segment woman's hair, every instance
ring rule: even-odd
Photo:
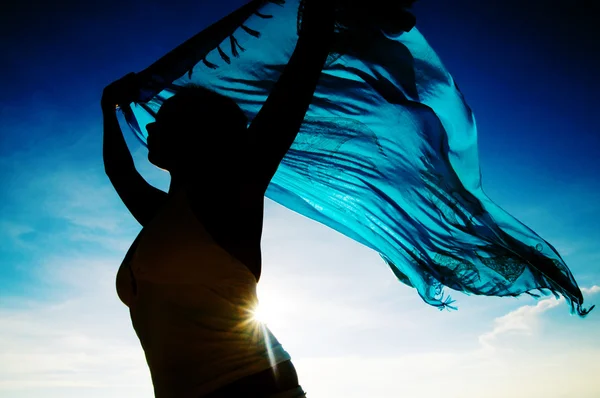
[[[201,86],[190,84],[177,89],[175,95],[167,100],[161,108],[164,116],[161,117],[165,132],[163,136],[166,153],[169,152],[173,162],[186,162],[191,160],[197,162],[217,162],[221,170],[225,167],[234,167],[242,152],[247,148],[247,129],[248,119],[242,110],[232,99]]]
[[[222,120],[223,123],[232,123],[236,125],[248,126],[248,119],[237,103],[232,99],[207,88],[194,83],[190,83],[177,90],[176,97],[202,106],[197,111],[197,115],[206,116],[225,117],[229,120]]]
[[[199,125],[211,130],[230,131],[236,131],[247,128],[248,119],[242,110],[234,100],[202,86],[195,84],[188,84],[177,89],[176,93],[170,100],[176,103],[179,122],[187,126]]]

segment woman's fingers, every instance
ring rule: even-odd
[[[335,0],[305,0],[302,12],[302,21],[300,34],[306,36],[320,36],[333,33],[335,24]]]
[[[102,100],[104,104],[114,106],[121,104],[128,104],[132,102],[137,98],[139,91],[139,87],[136,73],[130,73],[107,86],[104,90]]]

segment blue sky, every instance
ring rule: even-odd
[[[0,113],[0,231],[0,391],[2,397],[151,397],[150,376],[126,309],[117,298],[114,281],[120,261],[139,228],[116,196],[103,172],[101,157],[101,118],[99,99],[104,85],[130,71],[138,71],[211,22],[244,3],[240,0],[183,2],[175,1],[106,1],[103,7],[71,1],[62,6],[15,1],[0,17],[3,57]],[[263,242],[264,272],[258,289],[268,324],[294,358],[302,384],[311,398],[362,397],[506,397],[599,397],[600,319],[594,310],[585,321],[569,315],[567,305],[554,299],[468,297],[454,292],[460,310],[444,313],[424,304],[415,291],[397,282],[377,254],[326,228],[267,201]],[[600,156],[600,132],[597,123],[600,60],[594,16],[599,8],[588,1],[545,2],[547,8],[540,8],[537,1],[503,1],[498,6],[472,0],[421,0],[415,8],[419,27],[454,76],[477,118],[484,191],[495,201],[557,247],[582,287],[588,303],[600,303],[600,207]],[[141,173],[162,189],[168,187],[168,176],[146,163],[144,150],[129,133],[127,138]]]

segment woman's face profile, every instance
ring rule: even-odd
[[[156,115],[155,121],[146,125],[147,134],[148,159],[152,164],[162,169],[171,171],[175,168],[184,167],[219,169],[232,162],[231,155],[237,153],[246,131],[245,123],[230,124],[231,119],[239,116],[234,108],[235,104],[225,104],[198,96],[180,96],[176,95],[164,102]]]

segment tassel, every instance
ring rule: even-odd
[[[217,46],[217,49],[222,59],[228,64],[232,63],[230,57],[219,47],[221,46]]]
[[[266,19],[270,19],[274,17],[271,15],[263,14],[258,11],[254,12],[256,13],[253,13],[261,18]]]
[[[259,32],[248,27],[244,25],[241,25],[241,28],[249,34],[257,38],[261,37],[260,36],[260,32]]]
[[[212,69],[216,69],[219,67],[216,64],[212,63],[205,58],[201,60],[208,68]]]
[[[586,309],[582,308],[582,306],[581,305],[577,305],[577,312],[580,317],[584,317],[588,315],[595,307],[595,305],[592,305],[590,308]]]
[[[442,297],[443,303],[442,302],[443,307],[439,309],[441,310],[443,309],[450,310],[457,310],[457,307],[452,305],[455,301],[449,295],[444,299]]]
[[[246,50],[238,43],[238,42],[236,38],[232,35],[230,36],[231,52],[234,57],[239,57],[238,47],[242,52]]]

